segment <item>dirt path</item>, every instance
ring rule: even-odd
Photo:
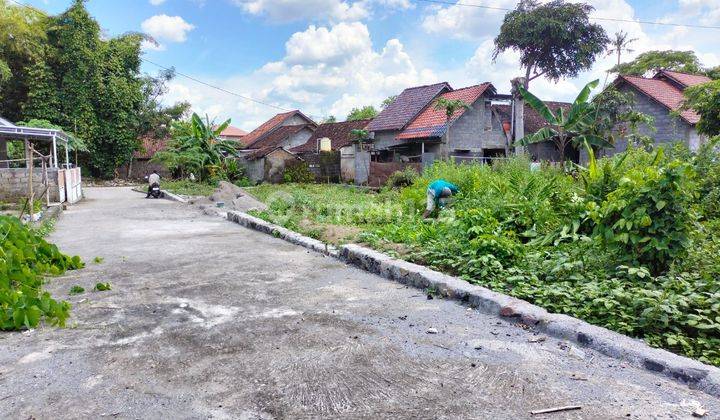
[[[73,302],[72,329],[46,328],[25,333],[0,333],[0,412],[3,418],[85,418],[102,416],[132,418],[527,418],[531,409],[578,404],[582,410],[535,418],[687,418],[698,402],[714,416],[720,415],[720,401],[671,381],[554,339],[547,339],[505,321],[477,313],[448,300],[428,300],[421,292],[348,267],[337,261],[169,201],[148,200],[126,188],[89,188],[87,200],[64,213],[52,238],[65,252],[80,254],[88,263],[88,268],[51,281],[50,291]],[[69,297],[67,293],[74,283],[89,289],[98,281],[111,282],[113,290]],[[91,262],[96,255],[105,258],[101,265]]]

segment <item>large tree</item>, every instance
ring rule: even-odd
[[[599,25],[590,23],[589,14],[594,8],[586,3],[567,3],[562,0],[554,0],[547,3],[541,3],[536,0],[521,0],[516,9],[506,14],[499,34],[495,39],[494,60],[501,53],[507,50],[519,51],[521,65],[525,70],[525,79],[524,84],[526,89],[531,80],[543,76],[554,81],[564,77],[576,77],[579,72],[590,69],[597,56],[604,51],[609,40],[603,28]]]
[[[47,18],[33,9],[11,4],[5,0],[0,0],[0,111],[4,117],[13,120],[21,119],[21,107],[27,96],[28,84],[28,69],[33,63],[43,60],[45,53]]]
[[[703,74],[704,71],[699,60],[693,51],[684,51],[666,50],[664,51],[649,51],[641,54],[631,61],[626,63],[619,64],[612,68],[611,72],[627,75],[642,75],[663,69],[695,74]]]

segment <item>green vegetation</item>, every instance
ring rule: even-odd
[[[97,282],[94,288],[95,291],[107,291],[111,290],[111,286],[110,283],[105,282],[107,283]]]
[[[79,257],[69,257],[60,253],[56,246],[45,241],[39,234],[23,225],[14,217],[0,216],[0,330],[19,330],[25,328],[34,328],[43,320],[51,325],[64,326],[70,312],[70,304],[64,301],[55,301],[48,292],[42,290],[45,275],[59,275],[68,270],[82,268],[83,264]]]
[[[587,168],[578,167],[572,176],[553,168],[532,172],[527,161],[518,158],[492,166],[437,163],[409,186],[398,190],[387,188],[378,193],[339,186],[304,185],[260,186],[251,191],[269,205],[269,210],[256,214],[267,220],[330,242],[337,226],[346,226],[354,235],[335,242],[353,240],[463,278],[472,283],[536,303],[553,312],[564,313],[628,335],[645,339],[650,344],[720,366],[720,223],[717,200],[707,201],[706,196],[720,190],[720,178],[703,175],[720,172],[720,154],[708,144],[695,155],[682,148],[651,152],[635,148],[621,155],[590,162]],[[421,218],[427,185],[439,177],[460,186],[460,193],[452,207],[441,212],[439,219],[424,223]]]
[[[85,290],[82,286],[76,285],[75,285],[71,287],[69,293],[70,295],[74,295],[81,294],[85,292]]]
[[[367,106],[360,108],[353,108],[348,115],[346,119],[348,121],[353,121],[367,119],[372,119],[378,115],[378,111],[371,105]]]
[[[164,107],[158,100],[173,72],[163,72],[158,78],[142,75],[140,71],[141,44],[147,37],[134,31],[112,38],[102,33],[100,25],[87,11],[84,0],[74,0],[66,11],[56,16],[48,16],[38,9],[20,6],[6,0],[0,0],[0,108],[5,118],[15,121],[41,120],[74,133],[74,137],[86,140],[86,151],[80,148],[80,142],[71,143],[82,164],[90,169],[93,175],[103,178],[112,178],[117,167],[128,161],[139,145],[138,138],[145,135],[163,136],[158,127],[181,117],[187,109],[187,103]]]
[[[562,0],[555,0],[545,3],[534,0],[522,0],[517,4],[516,8],[505,15],[499,34],[494,40],[495,49],[493,59],[497,58],[500,53],[509,50],[517,51],[520,56],[520,64],[525,70],[525,80],[524,87],[527,88],[530,81],[542,76],[554,81],[564,77],[575,77],[582,71],[590,69],[596,58],[605,51],[609,40],[601,25],[589,22],[589,14],[595,9],[586,3],[569,3]]]
[[[181,121],[174,124],[171,130],[172,139],[167,149],[155,154],[152,161],[162,163],[178,177],[184,178],[191,173],[195,175],[199,181],[207,181],[216,182],[220,180],[232,181],[240,181],[244,175],[243,171],[236,159],[225,157],[234,155],[236,149],[233,143],[219,139],[219,135],[230,123],[229,119],[218,126],[207,117],[204,121],[194,112],[189,122]]]
[[[187,180],[172,180],[170,181],[162,181],[162,189],[177,194],[191,196],[208,196],[212,194],[217,186],[216,184],[213,184],[201,182],[195,182]]]
[[[104,259],[104,258],[97,256],[95,257],[94,257],[93,261],[95,264],[99,264],[103,263]]]

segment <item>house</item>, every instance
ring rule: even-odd
[[[653,117],[655,130],[645,126],[638,127],[641,134],[653,137],[656,143],[665,143],[681,141],[692,150],[697,150],[704,140],[696,131],[696,125],[701,118],[694,110],[680,110],[681,106],[685,98],[683,92],[686,88],[711,81],[709,77],[665,70],[661,70],[651,78],[627,75],[619,75],[612,85],[621,92],[632,92],[635,99],[634,110]],[[621,152],[627,148],[626,140],[619,140],[611,154]]]
[[[235,142],[238,143],[238,146],[244,147],[247,145],[244,139],[248,133],[241,129],[230,125],[223,130],[219,135],[218,138],[222,140]]]
[[[394,101],[379,113],[366,128],[373,141],[373,159],[379,161],[392,161],[399,160],[401,156],[411,156],[417,153],[413,150],[417,148],[410,139],[397,139],[398,134],[419,114],[430,105],[439,95],[452,90],[451,86],[446,82],[407,88],[396,97]]]
[[[497,99],[496,91],[492,84],[487,82],[481,84],[444,92],[435,99],[460,100],[469,106],[468,108],[458,108],[449,120],[444,109],[436,109],[433,101],[429,104],[396,135],[395,140],[405,142],[408,151],[413,155],[421,156],[424,165],[435,159],[453,159],[457,161],[468,159],[503,157],[509,155],[509,144],[508,137],[503,127],[503,117],[492,106],[493,99]]]
[[[353,130],[363,130],[372,120],[360,120],[320,124],[306,143],[289,150],[297,154],[308,162],[310,169],[319,177],[338,177],[344,181],[353,180],[355,176],[355,147],[352,136]],[[329,142],[329,148],[333,155],[322,159],[320,152],[323,139]],[[335,157],[333,160],[328,157]],[[330,165],[334,166],[328,169]]]
[[[279,182],[282,178],[282,173],[278,176],[277,171],[284,170],[285,164],[288,160],[300,159],[288,150],[306,143],[317,127],[316,122],[297,110],[276,115],[242,138],[246,145],[238,154],[251,180],[255,182],[267,181],[272,182]]]
[[[298,110],[277,114],[254,130],[242,138],[248,152],[254,150],[269,147],[273,147],[277,146],[291,148],[306,143],[313,131],[317,128],[317,124],[311,119]]]
[[[282,182],[284,173],[286,167],[296,162],[302,162],[301,158],[282,147],[268,147],[266,148],[258,149],[245,156],[245,162],[246,176],[254,183],[266,182],[275,183]]]

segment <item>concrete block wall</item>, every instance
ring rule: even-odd
[[[29,175],[27,168],[0,168],[0,200],[9,201],[14,201],[26,196],[28,192],[27,186]],[[58,177],[57,169],[49,169],[48,174],[50,188],[49,192],[51,201],[59,201],[59,196],[57,183]],[[35,168],[33,172],[33,188],[36,193],[41,193],[44,189],[42,182],[42,173],[40,168]]]
[[[493,118],[489,103],[485,103],[485,100],[481,98],[473,104],[471,109],[466,110],[464,114],[451,126],[449,142],[445,137],[450,154],[455,149],[478,151],[482,149],[498,149],[505,148],[506,139],[500,122]]]
[[[646,125],[642,125],[637,129],[641,134],[649,136],[655,140],[655,144],[672,143],[680,141],[688,146],[695,145],[699,145],[694,127],[678,117],[671,115],[669,110],[665,107],[644,95],[638,93],[631,87],[625,85],[620,87],[620,91],[633,93],[635,99],[634,110],[650,116],[654,118],[655,131]],[[606,154],[610,155],[623,152],[627,147],[627,141],[623,139],[618,139],[614,149]]]

